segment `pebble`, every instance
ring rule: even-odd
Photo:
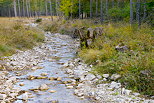
[[[61,81],[62,79],[63,78],[59,77],[58,76],[57,81]]]
[[[40,85],[39,90],[44,91],[44,90],[48,90],[49,88],[50,87],[45,84],[41,84],[43,85]]]
[[[47,76],[49,74],[45,73],[41,73],[41,76]]]
[[[110,79],[112,80],[116,80],[120,78],[122,76],[118,74],[113,74]]]
[[[67,89],[73,89],[75,87],[71,86],[67,86]]]
[[[7,96],[6,94],[0,94],[0,100],[4,100]]]
[[[26,84],[22,83],[18,85],[23,86]]]
[[[49,80],[52,81],[56,79],[54,77],[50,77]]]
[[[103,74],[104,79],[105,78],[108,78],[109,76],[109,74]]]
[[[55,93],[57,91],[53,90],[48,91],[51,93]]]

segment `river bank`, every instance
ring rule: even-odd
[[[138,97],[137,96],[141,95],[138,93],[134,93],[130,90],[123,88],[121,84],[113,81],[108,83],[108,79],[112,77],[108,74],[104,74],[102,78],[102,76],[91,73],[92,68],[85,64],[84,64],[82,60],[78,58],[77,59],[73,59],[79,45],[79,41],[75,41],[70,37],[65,35],[57,34],[46,33],[46,38],[45,43],[38,47],[33,48],[32,50],[24,51],[20,51],[18,53],[6,58],[3,62],[6,62],[6,70],[1,71],[1,77],[5,75],[4,79],[0,80],[5,84],[1,84],[1,91],[0,89],[1,97],[1,103],[5,102],[12,103],[10,102],[18,103],[22,103],[22,101],[28,101],[26,102],[31,103],[37,102],[41,103],[41,101],[52,102],[69,103],[67,102],[74,103],[113,103],[151,103],[154,101]],[[65,39],[66,40],[70,43],[66,43]],[[6,72],[7,69],[11,72]],[[6,75],[9,73],[10,77]],[[74,96],[77,95],[78,99]]]
[[[1,103],[6,103],[4,102],[10,103],[14,102],[15,103],[21,103],[25,101],[29,103],[40,103],[44,102],[46,103],[51,102],[55,103],[60,102],[68,102],[85,103],[89,103],[89,99],[84,99],[84,100],[79,98],[74,95],[73,90],[74,86],[72,86],[69,84],[75,85],[75,80],[73,80],[66,75],[60,68],[62,67],[65,62],[71,59],[75,56],[77,47],[78,47],[78,43],[70,37],[66,35],[60,35],[59,33],[55,34],[48,33],[44,34],[46,38],[44,43],[41,45],[33,48],[33,49],[25,51],[18,51],[18,53],[8,57],[4,57],[5,59],[1,65],[4,69],[1,72],[1,76],[4,76],[4,74],[8,74],[11,76],[5,76],[6,80],[6,84],[1,78],[1,82],[5,84],[1,84],[0,97],[0,99]],[[70,81],[66,84],[63,82],[68,82],[66,81]],[[10,82],[7,81],[9,80]]]

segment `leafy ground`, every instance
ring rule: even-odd
[[[74,28],[89,27],[93,28],[98,27],[103,27],[104,32],[99,38],[94,41],[90,48],[82,48],[79,52],[79,57],[81,57],[84,61],[90,65],[91,63],[94,67],[94,72],[95,72],[101,75],[105,73],[114,74],[116,73],[121,75],[122,77],[119,81],[123,83],[123,85],[127,87],[128,88],[141,93],[145,95],[154,95],[154,90],[153,86],[154,80],[154,48],[154,28],[147,25],[148,24],[143,24],[139,30],[138,26],[135,24],[131,26],[130,25],[130,24],[123,22],[109,23],[101,24],[98,22],[94,22],[98,20],[92,20],[86,19],[88,20],[71,20],[65,21],[65,20],[50,22],[42,22],[42,27],[47,31],[64,33],[65,34],[72,34]],[[115,47],[120,43],[123,45],[128,46],[129,50],[125,52],[119,52],[115,50]]]
[[[22,19],[26,20],[28,19],[24,18],[26,19],[22,18],[23,19],[14,18],[10,18],[12,19],[6,18],[0,18],[0,57],[8,55],[10,55],[16,52],[17,49],[22,50],[30,49],[31,48],[37,44],[39,42],[43,42],[44,38],[43,32],[35,28],[31,28],[24,25],[25,24]]]

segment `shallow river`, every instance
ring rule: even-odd
[[[32,93],[32,98],[29,98],[27,102],[28,103],[55,103],[52,101],[56,101],[59,103],[89,103],[91,102],[87,99],[81,99],[74,95],[74,89],[67,89],[66,86],[59,81],[51,81],[47,79],[38,79],[30,80],[26,79],[29,75],[38,76],[40,76],[41,73],[46,73],[48,74],[47,77],[62,77],[62,79],[63,81],[72,79],[68,77],[68,75],[60,68],[64,65],[62,64],[70,60],[74,57],[75,57],[76,48],[72,38],[65,38],[65,36],[61,36],[58,34],[55,34],[51,35],[47,35],[49,40],[50,39],[51,39],[47,45],[49,47],[56,52],[51,52],[51,57],[58,57],[52,61],[46,60],[45,59],[42,63],[38,64],[44,68],[42,69],[38,69],[34,71],[24,71],[22,72],[27,72],[26,74],[21,76],[17,76],[17,77],[19,80],[19,82],[14,86],[22,88],[21,89],[29,92]],[[28,89],[32,89],[36,88],[42,84],[47,84],[50,88],[49,90],[45,91],[39,91],[37,92],[31,91]],[[19,100],[15,101],[15,103],[25,103],[25,102],[19,99],[23,97],[21,96],[18,97]],[[48,91],[53,90],[57,91],[55,93],[51,93]],[[20,86],[18,85],[22,83],[26,84],[24,86]]]

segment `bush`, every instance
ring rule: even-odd
[[[116,7],[109,9],[109,14],[112,19],[119,20],[123,20],[128,21],[129,19],[130,6],[128,5],[127,5],[123,8]]]
[[[38,20],[37,18],[35,22],[38,23],[42,22],[42,18],[38,18]]]

